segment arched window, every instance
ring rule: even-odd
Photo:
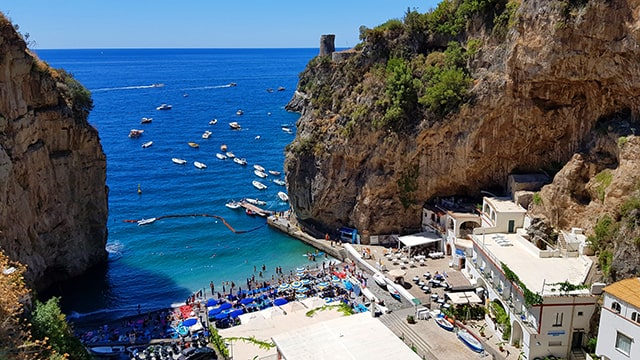
[[[611,309],[615,312],[619,314],[621,313],[621,305],[617,302],[614,301],[611,306]]]

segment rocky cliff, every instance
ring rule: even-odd
[[[0,248],[12,259],[27,265],[26,281],[38,289],[43,289],[56,281],[79,275],[87,269],[106,260],[105,246],[107,235],[106,224],[108,210],[106,180],[106,157],[102,150],[97,131],[86,120],[92,105],[89,93],[69,75],[52,69],[29,52],[24,41],[5,17],[0,13]]]
[[[605,124],[615,118],[627,123],[627,132],[609,137],[632,135],[632,129],[637,128],[640,93],[639,0],[581,1],[575,0],[535,1],[489,1],[491,7],[466,15],[464,29],[447,33],[429,30],[442,28],[444,10],[440,7],[428,15],[424,23],[435,24],[425,31],[416,30],[415,14],[408,13],[402,23],[391,23],[367,33],[358,54],[341,63],[325,58],[313,59],[301,75],[296,98],[292,100],[290,109],[301,112],[296,139],[287,149],[285,165],[292,207],[300,220],[330,230],[345,224],[375,233],[401,232],[419,227],[422,204],[436,196],[461,195],[479,196],[480,191],[504,188],[508,174],[513,172],[544,171],[555,174],[564,164],[581,170],[562,170],[555,181],[568,183],[567,202],[562,211],[542,210],[555,225],[592,227],[593,218],[581,217],[588,204],[604,202],[582,186],[603,169],[623,166],[632,170],[637,162],[632,145],[620,154],[616,141],[596,141],[594,133],[610,131]],[[466,68],[471,79],[467,94],[460,91],[462,103],[438,114],[438,106],[426,106],[420,91],[427,95],[432,88],[430,66],[452,53],[450,42],[459,43],[466,55]],[[376,122],[387,117],[392,100],[388,73],[390,58],[403,57],[418,84],[416,89],[419,99],[399,126],[376,126]],[[630,176],[627,185],[605,191],[608,198],[621,197],[633,181]],[[587,167],[580,159],[589,152],[598,163]],[[552,204],[558,196],[550,193],[544,204]],[[444,1],[450,8],[467,1]],[[598,148],[606,148],[611,156],[599,156]],[[626,177],[621,170],[616,179]]]

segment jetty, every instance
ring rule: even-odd
[[[255,205],[251,204],[246,201],[242,200],[240,204],[245,209],[253,212],[253,213],[262,217],[268,217],[274,215],[274,211],[268,210],[263,209]]]

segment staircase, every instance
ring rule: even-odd
[[[424,359],[437,359],[430,350],[429,344],[423,339],[412,329],[411,325],[407,323],[406,319],[407,315],[413,315],[415,316],[413,308],[399,310],[386,314],[380,317],[379,320],[401,339],[411,348],[415,351],[417,355]]]
[[[574,360],[586,360],[586,356],[584,352],[580,349],[572,349],[571,354],[571,359]]]

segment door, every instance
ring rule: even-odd
[[[509,220],[508,223],[508,233],[514,233],[515,231],[515,221],[513,220]]]

